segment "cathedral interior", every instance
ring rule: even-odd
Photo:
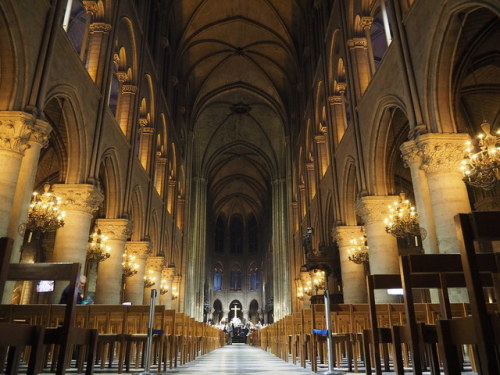
[[[500,3],[496,0],[127,0],[0,0],[0,225],[0,236],[13,239],[11,263],[77,262],[88,279],[83,294],[90,304],[149,304],[152,288],[159,291],[156,303],[211,324],[224,324],[236,317],[244,324],[269,324],[314,305],[326,290],[335,304],[367,304],[366,275],[399,274],[401,255],[457,253],[459,244],[454,219],[456,214],[500,210],[499,152],[488,154],[493,167],[484,172],[472,156],[481,150],[499,150],[500,108]],[[8,282],[2,298],[4,304],[57,303],[65,284],[57,281],[48,292],[31,282]],[[377,292],[378,303],[401,303],[401,296]],[[416,302],[435,302],[437,297],[427,290],[416,295]],[[44,212],[35,203],[44,199],[54,205]],[[463,290],[450,293],[454,301],[465,302]],[[44,222],[52,207],[59,217]],[[498,241],[485,250],[499,253]],[[401,224],[405,207],[409,222]]]

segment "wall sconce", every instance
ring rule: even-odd
[[[145,288],[149,288],[155,285],[156,279],[156,277],[154,277],[154,271],[150,269],[149,271],[148,269],[147,275],[144,276],[144,286]]]
[[[173,300],[177,299],[178,295],[177,286],[172,286],[172,300]]]
[[[160,294],[162,295],[166,295],[164,294],[168,293],[168,289],[167,280],[163,279],[161,279],[160,284]]]

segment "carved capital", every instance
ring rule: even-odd
[[[368,17],[364,16],[366,17],[361,17],[360,25],[363,30],[370,30],[373,23],[374,19],[373,17]]]
[[[0,111],[0,150],[11,151],[24,155],[24,151],[29,147],[28,140],[29,142],[32,132],[36,131],[33,116],[27,113],[18,111]]]
[[[106,235],[110,240],[114,240],[125,241],[129,238],[132,233],[132,222],[127,219],[97,219],[96,222],[100,229],[102,233]]]
[[[112,25],[106,23],[100,22],[95,22],[91,24],[90,23],[89,31],[90,29],[90,33],[108,33],[111,31],[112,27]]]
[[[135,95],[137,92],[137,86],[134,85],[124,84],[121,87],[121,92],[122,94]]]
[[[351,48],[365,48],[365,50],[368,46],[368,43],[366,38],[362,37],[357,37],[359,38],[353,38],[349,40],[348,41],[348,46]]]
[[[47,147],[49,142],[49,135],[53,129],[47,121],[37,120],[33,126],[32,132],[29,139],[30,144],[34,143],[39,145],[42,149],[43,148]]]
[[[80,211],[92,214],[98,210],[104,199],[103,194],[95,186],[87,184],[55,184],[53,188],[54,193],[62,199],[62,208],[67,211]]]
[[[128,76],[126,72],[120,71],[116,73],[116,74],[118,81],[122,83],[127,82],[128,78]]]
[[[471,138],[466,134],[425,134],[418,137],[416,141],[422,156],[422,168],[427,174],[442,173],[456,173],[461,175],[460,166],[465,154],[466,142]]]
[[[149,125],[149,121],[145,118],[142,117],[138,119],[139,126],[142,128],[143,127],[147,127]]]
[[[149,124],[144,126],[142,125],[140,126],[139,131],[141,135],[153,135],[155,130],[153,126],[150,126]]]
[[[328,101],[330,105],[337,105],[342,104],[342,97],[339,95],[333,95],[335,96],[330,96],[328,97]]]
[[[98,1],[94,0],[83,0],[82,2],[86,13],[92,17],[96,16],[96,15],[98,11]]]
[[[165,264],[165,258],[161,256],[150,257],[152,256],[148,257],[146,263],[146,267],[147,269],[151,269],[156,272],[161,272]]]
[[[389,216],[389,211],[388,206],[392,204],[400,198],[397,196],[366,196],[357,201],[356,207],[356,211],[358,215],[362,217],[364,222],[365,226],[371,224],[378,222],[383,222],[385,218]]]
[[[415,167],[420,167],[422,163],[422,156],[421,151],[417,145],[415,141],[411,140],[406,142],[401,145],[400,149],[402,154],[401,153],[402,158],[406,165],[410,167],[410,168]]]
[[[335,89],[336,91],[337,92],[341,94],[345,93],[347,86],[348,85],[344,82],[337,82]]]
[[[326,142],[326,138],[324,134],[319,134],[321,135],[316,135],[314,138],[315,142],[319,144],[324,143]]]
[[[134,255],[138,259],[145,262],[149,255],[150,255],[152,251],[152,247],[150,242],[148,241],[129,241],[125,243],[125,248],[128,255]]]
[[[162,270],[162,279],[172,282],[175,272],[175,267],[170,267],[164,267]]]
[[[333,230],[335,240],[340,248],[345,247],[350,245],[350,241],[355,238],[359,238],[363,233],[363,226],[338,226]]]

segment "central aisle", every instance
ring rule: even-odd
[[[270,353],[266,352],[259,348],[243,344],[234,344],[225,346],[199,358],[185,365],[166,372],[187,375],[203,374],[205,375],[216,374],[220,375],[239,374],[285,374],[289,375],[302,374],[314,374],[309,369],[305,369],[283,361]]]

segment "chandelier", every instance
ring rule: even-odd
[[[61,199],[53,194],[50,190],[50,184],[44,184],[44,193],[40,194],[35,191],[31,202],[27,221],[26,225],[26,229],[30,231],[30,241],[32,232],[40,232],[44,233],[49,232],[53,232],[64,225],[65,212],[60,209]]]
[[[302,298],[304,295],[311,296],[318,294],[319,291],[326,289],[326,271],[322,270],[317,267],[309,267],[306,265],[302,265],[300,273],[300,277],[302,286],[298,288],[297,297]]]
[[[106,244],[108,237],[102,234],[100,230],[96,224],[94,231],[90,236],[90,239],[88,244],[87,257],[89,259],[97,262],[101,262],[109,258],[111,254],[110,255],[111,247]]]
[[[136,274],[137,274],[139,266],[135,261],[136,257],[133,255],[129,255],[126,253],[124,253],[122,265],[123,269],[123,275],[125,278],[130,277]]]
[[[145,288],[149,288],[155,285],[156,281],[156,277],[154,275],[154,271],[151,269],[149,269],[147,273],[144,277],[144,286]]]
[[[388,206],[390,212],[389,217],[384,219],[386,232],[396,237],[409,239],[411,237],[415,237],[416,245],[418,236],[424,237],[424,234],[419,225],[418,216],[416,212],[415,207],[411,205],[410,201],[406,198],[404,193],[401,193],[399,201],[394,202],[393,205]]]
[[[467,142],[466,155],[461,167],[464,175],[463,181],[470,185],[481,188],[485,190],[490,190],[494,189],[500,179],[500,130],[497,130],[497,135],[491,135],[491,126],[486,120],[480,125],[484,133],[481,133],[477,136],[478,140],[479,151],[475,153],[476,147],[469,141]]]
[[[163,295],[167,293],[168,293],[168,289],[167,280],[163,279],[161,279],[160,284],[160,294]]]
[[[366,238],[364,234],[358,238],[354,238],[350,240],[351,247],[348,251],[348,260],[357,264],[368,263],[369,259],[369,249],[367,245]]]

